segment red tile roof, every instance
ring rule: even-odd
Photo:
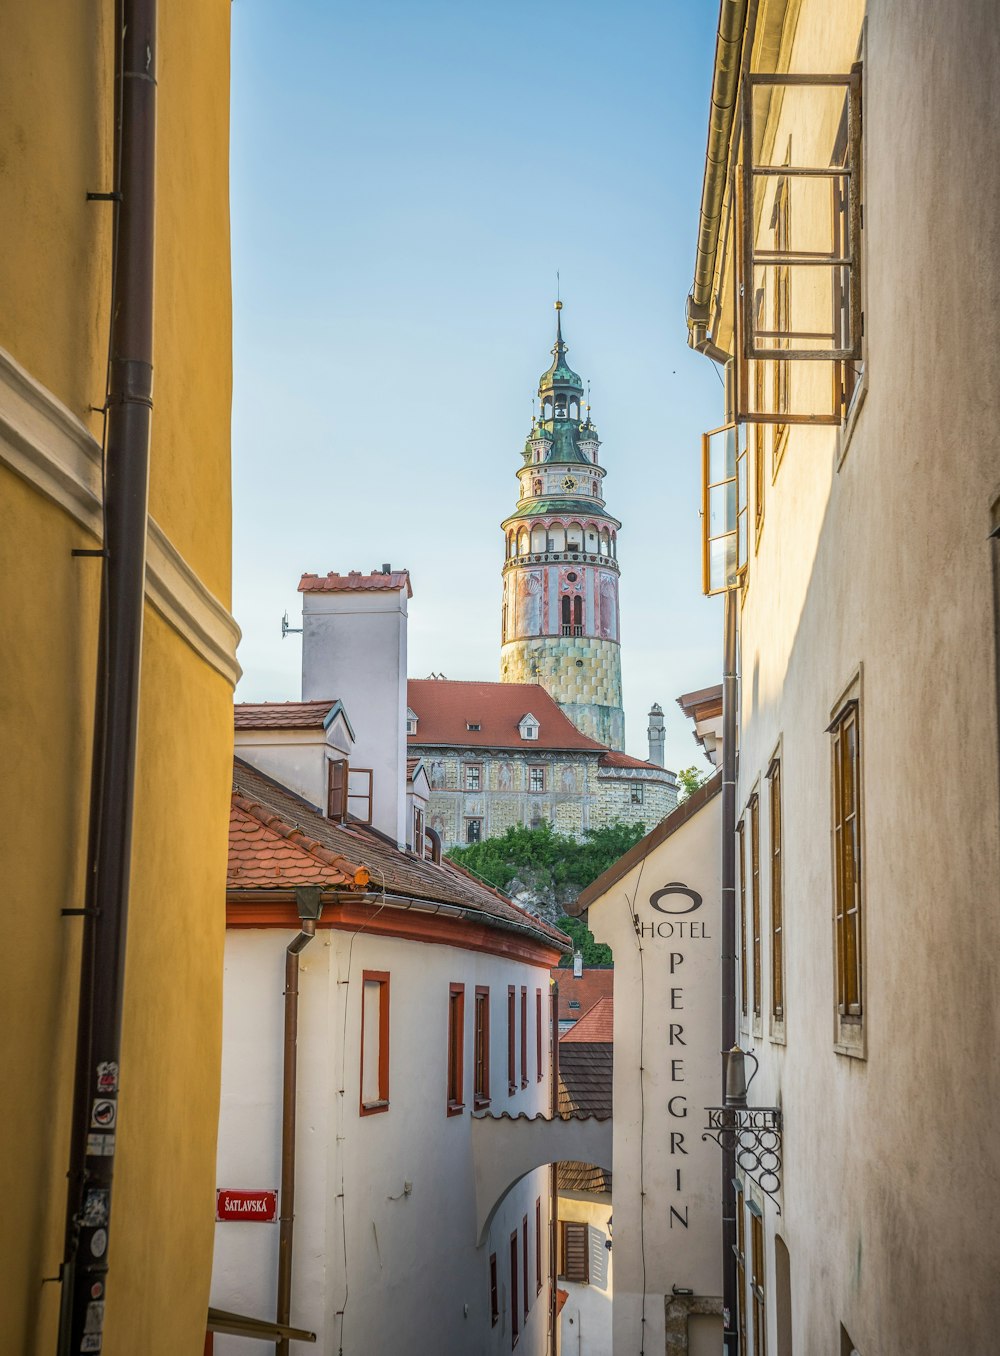
[[[624,753],[612,750],[604,754],[599,762],[601,767],[629,769],[633,768],[651,770],[662,773],[666,770],[656,764],[632,757]]]
[[[387,574],[378,573],[364,574],[358,571],[351,571],[344,576],[333,571],[324,576],[306,573],[302,575],[298,588],[300,592],[388,591],[397,591],[405,587],[408,597],[412,597],[412,588],[408,570],[393,570]]]
[[[407,737],[412,746],[438,745],[530,749],[562,749],[606,752],[606,747],[580,732],[540,685],[491,682],[472,682],[441,679],[411,679],[408,683],[408,704],[418,718],[417,733]],[[518,728],[520,721],[528,712],[535,716],[540,726],[537,740],[522,740]],[[468,730],[468,724],[479,724],[480,730]]]
[[[471,920],[531,935],[558,951],[569,951],[570,938],[447,858],[436,864],[401,850],[366,825],[353,821],[343,825],[327,819],[317,807],[238,757],[234,761],[233,815],[238,824],[231,824],[229,890],[288,889],[290,884],[338,884],[332,872],[341,870],[347,880],[355,862],[370,876],[372,887],[400,896],[454,905],[465,910]],[[275,859],[276,837],[293,845],[304,857],[294,869],[289,858],[287,868],[306,871],[306,876],[286,876],[273,868],[286,865],[284,856]],[[271,839],[260,837],[238,817],[249,815],[271,832]]]
[[[326,719],[336,702],[333,698],[325,701],[295,702],[237,703],[234,709],[235,725],[237,729],[292,728],[324,728]]]
[[[559,1037],[560,1045],[567,1043],[581,1043],[590,1044],[613,1042],[613,997],[605,996],[600,999],[569,1029]]]
[[[557,967],[550,971],[551,979],[559,985],[558,1004],[558,1018],[560,1022],[577,1020],[592,1007],[601,997],[612,997],[614,973],[612,968],[586,967],[579,979],[574,978],[572,969],[568,967]],[[570,1001],[580,1005],[571,1009],[569,1005]]]
[[[244,889],[260,888],[281,889],[304,884],[317,884],[346,888],[367,886],[369,879],[368,871],[325,847],[257,802],[234,793],[231,804],[227,888]]]

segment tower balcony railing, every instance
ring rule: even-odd
[[[600,553],[586,552],[581,549],[567,551],[554,551],[534,552],[508,557],[503,568],[515,565],[520,565],[532,563],[564,563],[573,562],[603,565],[618,570],[617,560],[613,556]]]

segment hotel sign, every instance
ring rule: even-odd
[[[240,1221],[270,1223],[277,1222],[277,1202],[278,1194],[276,1190],[256,1190],[218,1189],[217,1194],[217,1221]]]

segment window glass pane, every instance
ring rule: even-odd
[[[363,1008],[362,1099],[366,1104],[378,1101],[381,1095],[379,1077],[381,1035],[380,1026],[381,984],[377,981],[365,980],[363,986]]]

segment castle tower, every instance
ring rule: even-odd
[[[503,522],[507,552],[503,572],[501,681],[514,683],[539,682],[581,731],[619,751],[625,746],[621,685],[617,533],[622,524],[605,511],[602,486],[605,471],[598,461],[599,439],[583,401],[583,381],[567,366],[561,330],[561,302],[556,302],[557,330],[552,363],[539,382],[540,418],[533,420],[518,473],[519,497],[515,512]]]

